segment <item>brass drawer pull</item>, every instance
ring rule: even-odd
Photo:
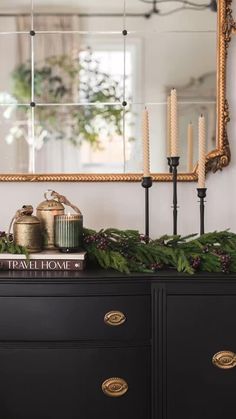
[[[228,351],[220,351],[214,355],[212,359],[212,363],[217,367],[221,369],[231,369],[235,367],[236,367],[236,355],[234,352]]]
[[[122,378],[112,377],[114,378],[110,378],[104,381],[102,385],[102,389],[105,395],[111,397],[120,397],[124,395],[128,390],[128,386],[127,382],[123,379]]]
[[[126,322],[126,317],[123,312],[117,311],[111,311],[107,313],[106,313],[104,317],[104,321],[106,325],[113,326],[119,326]]]

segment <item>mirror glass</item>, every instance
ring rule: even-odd
[[[156,173],[168,173],[167,159],[167,97],[172,87],[177,89],[179,105],[180,172],[191,172],[198,159],[198,118],[201,113],[206,116],[208,152],[216,147],[216,96],[217,2],[199,0],[189,1],[151,0],[2,0],[0,12],[0,49],[2,57],[0,79],[1,166],[0,173],[69,173],[142,173],[142,116],[145,106],[149,109],[151,154],[151,172]],[[193,158],[188,158],[188,124],[193,123]]]

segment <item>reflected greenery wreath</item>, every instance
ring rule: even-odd
[[[95,56],[93,52],[88,48],[84,55],[74,58],[68,55],[53,56],[46,58],[44,62],[35,64],[34,75],[34,84],[35,98],[44,103],[71,103],[76,96],[78,101],[90,106],[62,106],[58,107],[52,106],[47,107],[43,106],[37,107],[36,118],[38,122],[38,136],[42,130],[45,142],[52,138],[58,140],[68,140],[75,146],[81,145],[82,141],[87,141],[93,148],[97,149],[101,148],[100,135],[104,136],[109,139],[122,135],[123,117],[123,109],[121,105],[123,98],[123,93],[121,87],[121,81],[116,79],[106,72],[102,70],[100,61]],[[27,103],[31,95],[31,62],[27,61],[16,68],[12,74],[12,93],[16,101],[20,103]],[[20,137],[18,125],[10,132],[14,139]],[[23,106],[20,113],[30,117],[31,110]],[[111,106],[105,105],[114,104]]]

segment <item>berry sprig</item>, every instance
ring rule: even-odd
[[[201,258],[200,256],[196,256],[192,258],[191,258],[190,262],[192,267],[194,270],[195,271],[199,270],[201,265]]]
[[[92,245],[101,250],[108,250],[109,244],[109,240],[104,233],[100,232],[102,233],[97,233],[85,236],[84,239],[84,243],[88,245]]]
[[[230,266],[232,259],[232,257],[228,254],[222,254],[220,257],[221,267],[222,273],[229,273],[230,271]]]
[[[150,269],[154,272],[156,272],[164,269],[164,264],[162,263],[154,263],[150,265]]]
[[[1,239],[11,242],[13,241],[13,234],[9,233],[11,234],[7,235],[8,234],[4,231],[0,231],[0,239]]]

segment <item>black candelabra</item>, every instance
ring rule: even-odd
[[[177,191],[178,171],[179,161],[180,157],[175,156],[170,158],[170,163],[172,171],[171,171],[173,178],[173,235],[177,235],[177,224],[178,208]]]
[[[205,204],[206,193],[207,189],[205,188],[197,188],[198,197],[200,200],[200,235],[203,235],[205,232],[205,207],[204,202]]]
[[[149,208],[149,190],[152,186],[153,183],[151,175],[150,177],[143,177],[142,180],[142,186],[145,190],[145,235],[148,239],[149,237],[149,223],[150,219]]]

